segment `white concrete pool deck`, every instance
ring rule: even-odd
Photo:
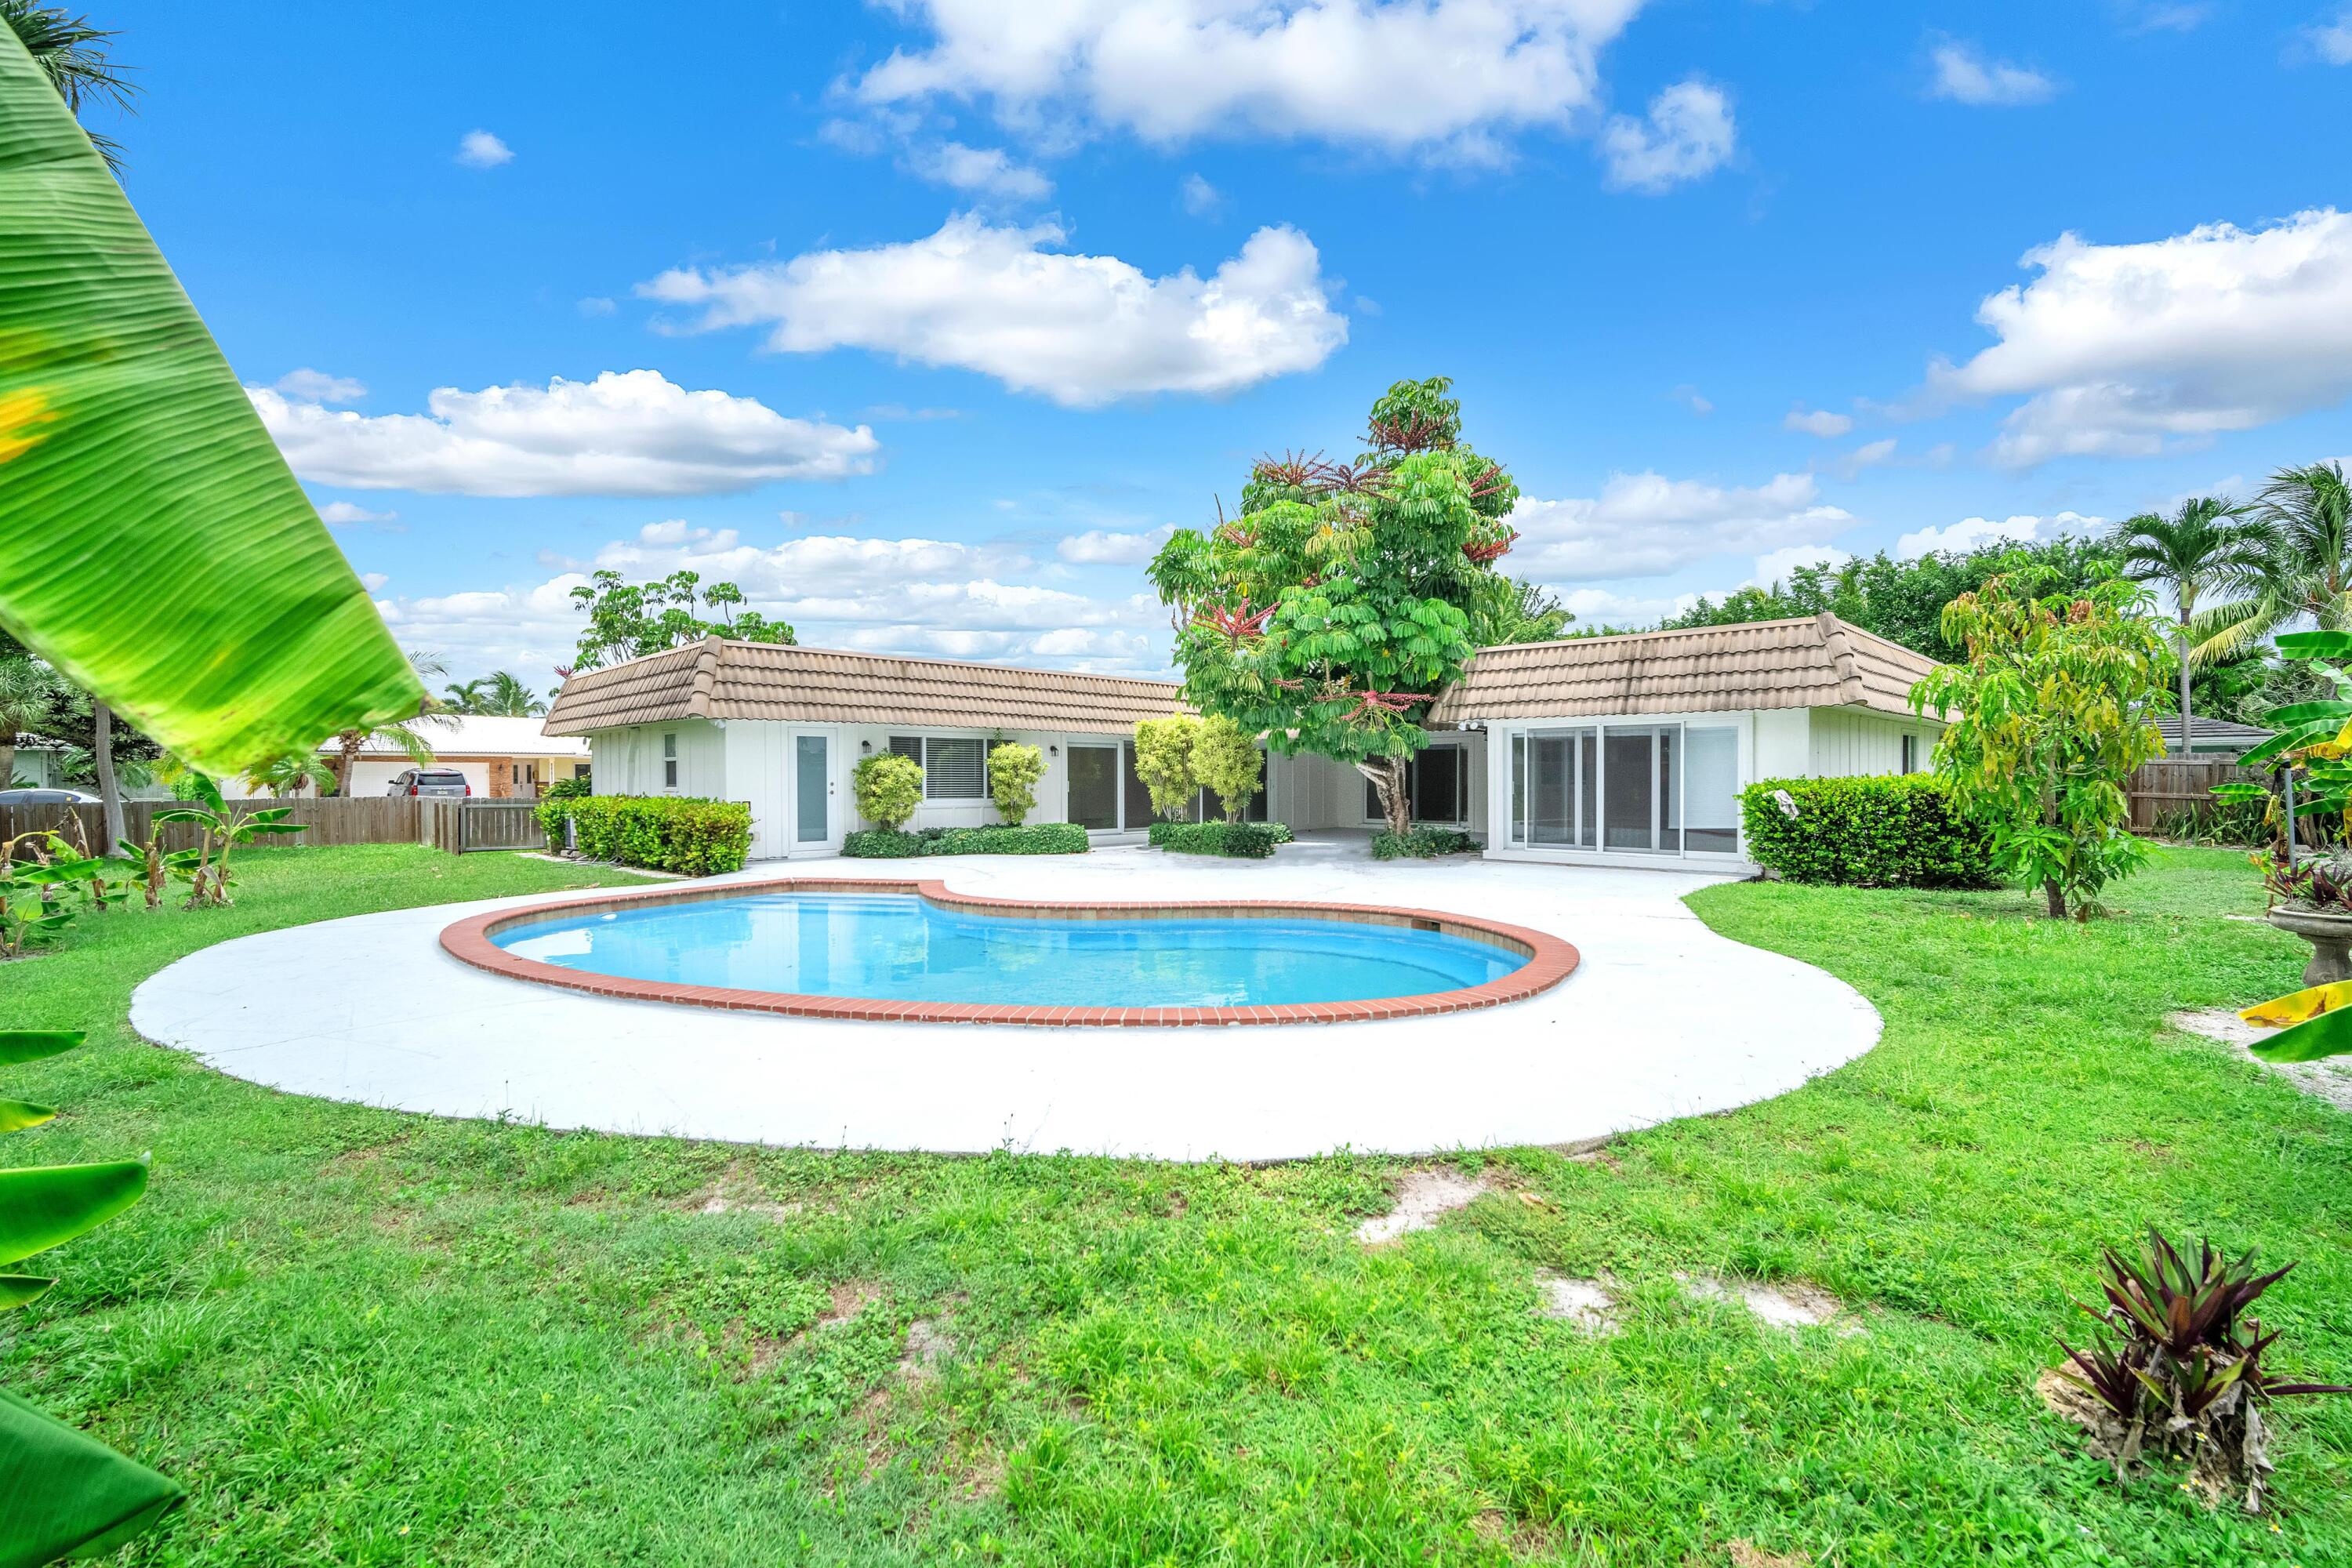
[[[1717,877],[1454,860],[1374,863],[1358,841],[1287,846],[1272,862],[1226,861],[1124,847],[1069,857],[768,862],[717,882],[802,876],[942,879],[953,890],[1048,900],[1269,899],[1396,904],[1487,917],[1552,931],[1581,951],[1577,973],[1537,998],[1479,1011],[1379,1022],[1211,1028],[1062,1028],[836,1021],[724,1012],[566,991],[474,970],[441,951],[437,933],[462,916],[573,894],[479,901],[355,917],[241,938],[194,952],[150,978],[133,995],[131,1024],[150,1040],[190,1050],[225,1073],[290,1092],[455,1117],[504,1116],[558,1127],[826,1148],[1059,1151],[1184,1160],[1297,1158],[1341,1148],[1406,1154],[1462,1147],[1573,1142],[1770,1098],[1863,1054],[1877,1040],[1879,1016],[1855,991],[1820,970],[1714,935],[1679,900]]]

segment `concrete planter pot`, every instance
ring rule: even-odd
[[[2312,944],[2315,952],[2304,974],[2304,986],[2309,987],[2352,979],[2352,913],[2337,913],[2282,907],[2271,910],[2265,918],[2276,928],[2304,938]]]

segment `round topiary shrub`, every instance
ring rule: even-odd
[[[924,771],[919,763],[901,754],[885,752],[862,759],[854,769],[853,793],[860,816],[886,829],[898,829],[912,816],[923,799]]]

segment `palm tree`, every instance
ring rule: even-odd
[[[2246,507],[2222,498],[2202,497],[2185,500],[2170,517],[2147,512],[2116,524],[2106,541],[2121,558],[2127,575],[2139,581],[2164,584],[2175,596],[2179,624],[2175,641],[2179,655],[2180,750],[2184,755],[2192,751],[2190,737],[2192,652],[2189,637],[2200,597],[2210,587],[2259,581],[2268,565],[2263,529],[2245,521]]]
[[[335,780],[333,771],[317,752],[290,752],[271,759],[250,770],[247,775],[254,785],[275,797],[300,796],[307,789],[321,792]]]
[[[517,717],[541,716],[547,711],[547,707],[520,678],[509,671],[496,670],[476,685],[487,685],[488,690],[476,698],[476,706],[468,711],[486,715]]]
[[[36,730],[48,721],[64,689],[58,677],[47,666],[23,656],[0,657],[0,788],[7,788],[12,780],[18,732]]]
[[[2260,575],[2248,581],[2240,597],[2208,610],[2197,616],[2195,658],[2210,660],[2235,655],[2297,620],[2307,618],[2325,630],[2352,629],[2352,489],[2338,462],[2326,462],[2279,470],[2259,495],[2250,516],[2264,562]]]
[[[118,34],[91,26],[86,17],[70,17],[63,7],[38,4],[37,0],[0,0],[0,18],[8,26],[79,121],[87,102],[104,101],[122,110],[132,111],[131,99],[141,90],[108,60],[105,45]],[[121,169],[120,145],[108,137],[86,131],[90,142],[119,178]]]
[[[445,684],[443,702],[450,712],[460,714],[473,714],[480,711],[482,680],[476,679],[461,683]]]
[[[433,761],[433,752],[418,728],[453,726],[450,707],[427,696],[425,709],[415,717],[379,723],[367,728],[344,730],[337,734],[338,749],[331,770],[336,795],[348,795],[354,767],[362,751],[372,744],[389,745],[399,750],[412,761],[424,763]],[[408,662],[418,678],[427,679],[446,674],[446,668],[436,655],[410,650],[407,654]]]

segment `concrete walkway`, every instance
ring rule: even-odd
[[[437,932],[466,914],[538,902],[549,895],[366,915],[242,938],[195,952],[150,978],[133,995],[131,1024],[150,1040],[191,1050],[224,1072],[292,1092],[450,1116],[508,1116],[553,1126],[819,1147],[1108,1153],[1183,1160],[1297,1158],[1339,1148],[1405,1153],[1468,1146],[1568,1142],[1778,1095],[1870,1049],[1880,1020],[1861,995],[1820,970],[1715,936],[1679,900],[1715,878],[1664,872],[1451,861],[1373,863],[1357,838],[1289,845],[1272,861],[1226,861],[1124,847],[1076,857],[793,861],[790,871],[903,879],[914,869],[965,891],[1028,899],[1269,899],[1382,902],[1486,916],[1551,931],[1579,947],[1583,963],[1565,984],[1526,1002],[1465,1014],[1375,1023],[1192,1029],[1058,1029],[826,1021],[730,1013],[575,994],[475,971],[441,952]],[[763,863],[721,881],[783,876],[783,863]]]

